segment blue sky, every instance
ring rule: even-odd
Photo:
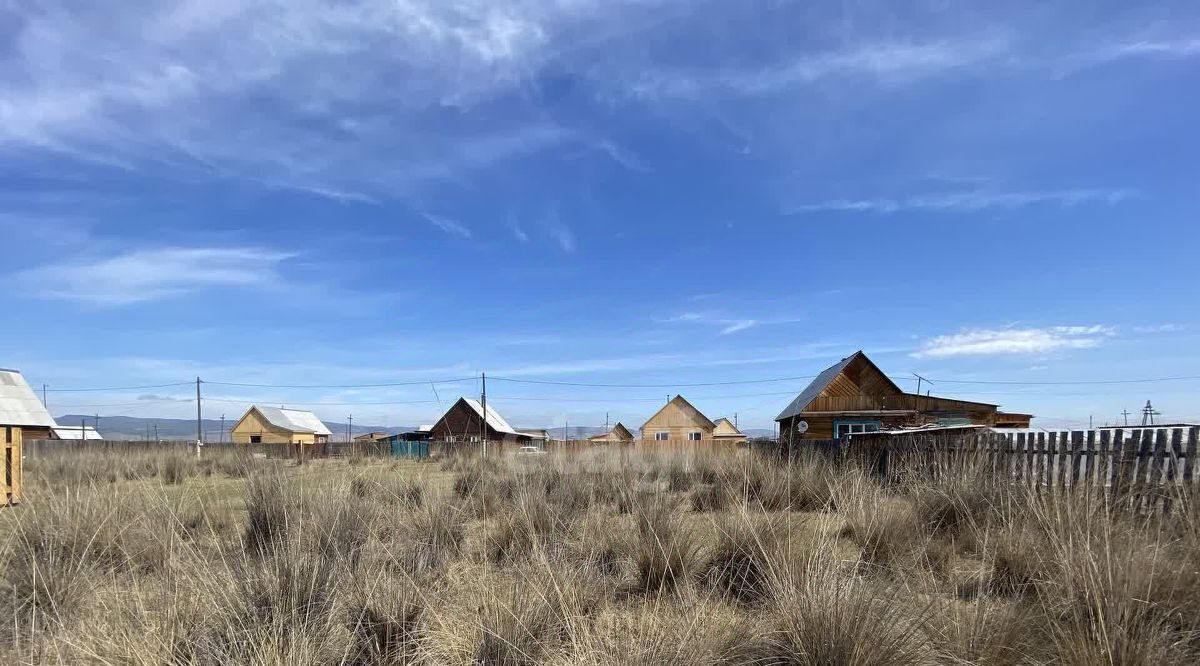
[[[169,384],[190,379],[272,385],[394,384],[476,376],[633,387],[575,386],[489,381],[490,399],[518,426],[602,425],[605,416],[637,426],[671,393],[681,391],[712,417],[738,412],[741,425],[765,427],[806,381],[748,382],[808,376],[861,348],[906,387],[913,371],[934,379],[934,391],[1036,413],[1046,426],[1110,421],[1152,399],[1168,420],[1200,419],[1197,380],[1128,384],[1042,385],[1200,375],[1197,256],[1200,167],[1200,12],[1193,3],[717,2],[629,1],[135,2],[106,3],[0,2],[0,229],[6,250],[0,273],[0,362],[53,389]],[[328,419],[393,425],[431,421],[447,397],[478,394],[477,381],[430,385],[308,389],[207,385],[205,416],[238,415],[249,401],[309,406]],[[52,411],[172,417],[194,414],[187,387],[50,394]]]

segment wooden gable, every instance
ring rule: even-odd
[[[898,398],[904,395],[903,391],[878,368],[866,355],[859,352],[854,355],[830,381],[821,389],[803,411],[810,412],[882,409],[894,408]]]
[[[699,429],[705,432],[711,432],[716,425],[680,395],[676,395],[673,399],[647,420],[642,427],[643,431],[655,429],[665,429],[689,427]]]

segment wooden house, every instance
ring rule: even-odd
[[[777,417],[781,442],[799,439],[838,439],[858,433],[932,425],[979,425],[995,427],[1028,427],[1031,415],[999,412],[998,405],[904,392],[862,352],[858,351],[820,373]]]
[[[0,369],[0,444],[3,448],[3,476],[0,480],[0,491],[9,505],[20,501],[23,475],[23,464],[22,445],[24,441],[36,439],[49,439],[56,423],[19,371],[10,369]]]
[[[0,428],[20,428],[22,441],[38,439],[49,439],[53,438],[52,429],[58,425],[18,370],[0,368]]]
[[[749,440],[728,418],[723,417],[716,420],[712,435],[713,440],[735,444],[740,444]]]
[[[255,405],[250,407],[231,429],[232,442],[243,444],[297,444],[302,445],[327,443],[331,434],[327,426],[312,412],[303,410],[269,407]]]
[[[389,437],[391,433],[380,431],[372,431],[374,432],[363,433],[358,435],[353,438],[354,442],[364,443],[375,442],[384,440]]]
[[[486,408],[486,413],[480,401],[460,397],[430,429],[433,440],[447,442],[480,442],[482,437],[486,437],[486,441],[528,444],[532,439],[530,435],[517,431],[490,404]]]
[[[708,418],[680,395],[677,395],[645,422],[641,428],[641,441],[711,441],[716,424]]]
[[[594,444],[621,444],[632,443],[635,438],[631,431],[621,423],[619,421],[609,432],[596,435],[589,437],[588,441]]]

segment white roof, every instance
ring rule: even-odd
[[[427,424],[425,425],[421,425],[417,428],[417,432],[428,432],[432,430],[435,424]]]
[[[524,434],[517,431],[497,412],[493,409],[491,405],[487,405],[487,409],[486,422],[494,431],[509,434],[517,435]],[[473,408],[476,413],[482,415],[483,410],[479,401],[472,399],[463,399],[467,404]]]
[[[0,369],[0,424],[7,425],[53,427],[56,423],[44,406],[34,393],[20,372],[15,370]]]
[[[52,431],[57,438],[61,440],[80,440],[80,426],[59,426],[52,428]],[[102,441],[103,437],[91,426],[84,426],[83,431],[83,440],[93,440]]]
[[[332,433],[318,417],[310,411],[292,409],[257,406],[252,407],[258,410],[269,423],[276,427],[293,432],[312,433],[318,435],[331,435]]]

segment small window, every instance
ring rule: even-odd
[[[834,425],[834,438],[839,439],[853,435],[853,434],[878,431],[880,427],[880,422],[876,421],[837,421]]]
[[[702,433],[698,431],[694,431],[689,433],[688,437],[689,441],[701,441],[702,437]]]
[[[250,444],[258,444],[262,443],[262,435],[250,435]]]
[[[655,432],[655,441],[668,441],[670,436],[669,432]]]

